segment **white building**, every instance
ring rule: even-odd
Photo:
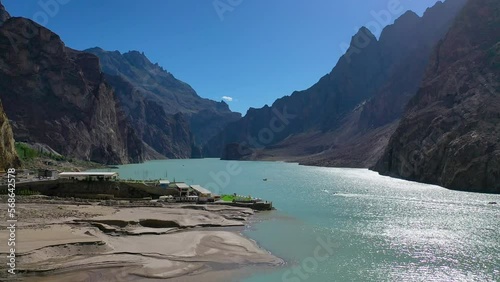
[[[165,189],[169,188],[170,181],[168,180],[159,180],[158,186],[161,188],[165,188]]]
[[[190,187],[192,188],[197,195],[201,198],[210,198],[213,196],[211,191],[199,185],[191,185]]]
[[[190,196],[190,187],[186,183],[180,182],[173,182],[175,183],[170,183],[169,186],[170,189],[174,189],[179,193],[179,197],[185,197]]]
[[[63,172],[59,174],[59,178],[62,179],[82,180],[97,181],[99,180],[104,181],[116,180],[118,178],[119,174],[116,172]]]

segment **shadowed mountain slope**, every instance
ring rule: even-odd
[[[230,122],[237,120],[242,116],[238,113],[231,112],[227,104],[223,101],[217,102],[200,97],[190,85],[177,79],[170,73],[165,70],[157,64],[153,64],[144,54],[137,51],[132,51],[122,54],[117,51],[111,52],[103,50],[100,48],[92,48],[84,51],[92,53],[98,56],[100,60],[102,71],[108,75],[120,77],[134,86],[136,90],[141,92],[145,99],[161,105],[167,114],[172,114],[183,113],[188,120],[192,131],[195,143],[201,146],[221,130]],[[113,86],[119,88],[119,85],[114,85],[112,81]]]
[[[404,110],[405,105],[417,90],[433,48],[444,35],[466,1],[462,0],[449,0],[444,3],[439,2],[420,17],[412,12],[407,12],[397,19],[394,24],[386,27],[378,40],[367,28],[361,28],[351,41],[350,47],[331,72],[323,77],[309,89],[295,92],[275,101],[271,107],[266,106],[260,109],[250,109],[242,119],[227,126],[225,130],[210,141],[204,149],[206,155],[231,159],[262,159],[296,161],[308,165],[360,167],[368,167],[374,164],[381,155]],[[290,117],[282,127],[273,120],[283,115]]]
[[[500,2],[495,0],[470,0],[444,39],[439,43],[432,56],[422,83],[417,94],[409,103],[404,116],[390,141],[385,153],[375,167],[380,173],[417,181],[436,184],[453,189],[500,193]]]

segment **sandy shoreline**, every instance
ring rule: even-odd
[[[5,262],[0,265],[0,278],[16,278],[20,281],[173,281],[224,281],[244,275],[251,267],[262,267],[267,268],[282,265],[283,261],[257,246],[254,242],[242,236],[233,227],[245,227],[245,221],[254,213],[250,209],[221,206],[171,205],[163,207],[125,207],[105,206],[94,203],[85,205],[67,204],[63,205],[38,200],[34,202],[18,203],[16,210],[18,217],[16,237],[16,275],[7,277],[7,268]],[[0,204],[0,210],[6,211],[0,213],[0,239],[6,243],[0,245],[0,256],[5,258],[8,252],[7,239],[9,235],[6,222],[7,204]]]

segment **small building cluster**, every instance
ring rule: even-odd
[[[31,182],[36,181],[55,180],[59,179],[63,180],[98,181],[108,181],[115,180],[119,177],[117,172],[60,172],[56,170],[52,169],[25,170],[20,169],[21,170],[16,170],[16,174],[17,182]],[[0,173],[0,178],[4,178],[5,173]]]
[[[117,172],[63,172],[59,174],[59,178],[62,179],[76,180],[83,181],[83,180],[88,181],[113,181],[117,179],[119,175]]]
[[[170,181],[166,180],[159,180],[159,184],[157,185],[161,188],[162,188],[166,189],[169,188]]]
[[[214,199],[212,192],[205,188],[199,185],[191,185],[192,190],[196,193],[199,198],[200,201],[202,201],[206,202],[212,200],[210,199]]]
[[[16,177],[16,183],[27,182],[46,180],[54,180],[58,179],[58,170],[50,170],[42,169],[38,170],[22,169],[17,169],[15,173]],[[7,173],[4,171],[0,171],[0,185],[4,185],[7,184]]]
[[[214,202],[218,196],[214,195],[211,191],[199,185],[189,185],[183,182],[170,182],[167,180],[159,180],[158,186],[172,191],[174,196],[165,196],[160,198],[161,201],[166,201],[173,202],[171,201],[180,202]]]
[[[41,179],[45,178],[58,179],[59,175],[59,172],[56,170],[39,169],[38,172],[38,178]]]

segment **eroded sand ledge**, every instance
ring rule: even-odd
[[[169,279],[176,281],[226,281],[229,275],[237,274],[239,269],[246,266],[260,266],[269,267],[281,265],[283,261],[257,246],[254,242],[227,228],[233,226],[244,226],[244,222],[253,212],[249,209],[219,206],[170,205],[163,207],[115,207],[96,205],[64,205],[37,202],[19,204],[17,209],[18,221],[16,248],[18,277],[23,281],[154,281]],[[6,244],[0,244],[0,256],[5,257],[8,250]],[[0,236],[6,242],[8,234],[3,225]],[[3,263],[0,269],[4,278],[6,274],[6,267]],[[7,218],[2,213],[0,220],[4,226]],[[0,209],[7,210],[7,205],[1,204]]]

